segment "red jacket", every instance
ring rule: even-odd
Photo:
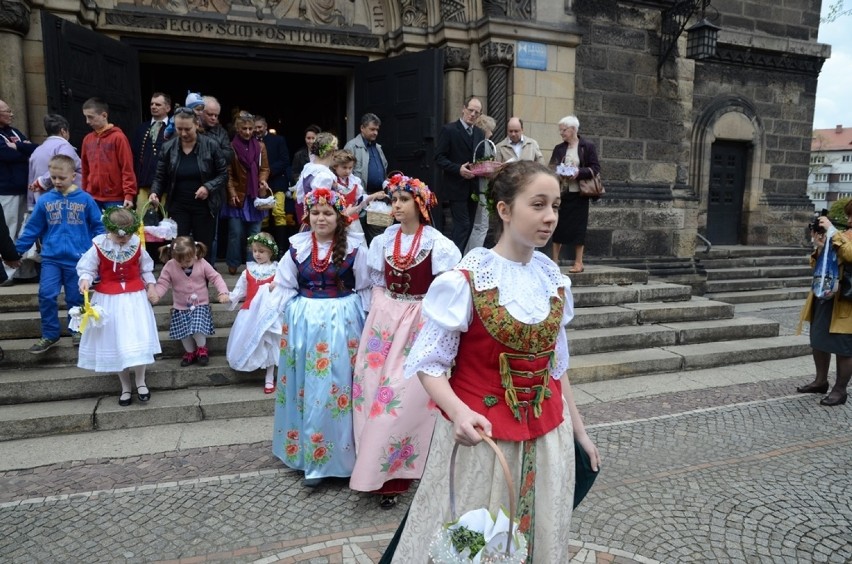
[[[82,168],[82,188],[98,201],[135,201],[137,186],[134,170],[134,160],[129,141],[120,128],[115,126],[109,126],[99,133],[95,132],[88,133],[83,141],[81,154]]]

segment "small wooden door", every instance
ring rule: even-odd
[[[110,108],[109,119],[129,136],[141,121],[139,75],[138,59],[135,49],[120,42],[46,12],[42,10],[42,19],[48,111],[61,114],[68,119],[71,127],[71,143],[79,148],[83,138],[90,130],[82,114],[82,105],[88,98],[98,97],[106,101]]]
[[[743,201],[745,188],[745,177],[747,150],[745,143],[729,142],[714,142],[711,152],[710,181],[708,195],[707,228],[707,238],[715,245],[731,245],[740,243],[740,237]]]
[[[374,113],[382,120],[378,140],[388,161],[388,170],[399,170],[407,175],[419,178],[430,186],[435,186],[434,146],[441,124],[443,92],[443,52],[436,48],[420,52],[362,64],[355,68],[355,125],[357,131],[361,116],[368,112]]]

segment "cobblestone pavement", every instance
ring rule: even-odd
[[[604,457],[604,471],[585,503],[577,510],[569,535],[575,539],[572,562],[615,563],[650,562],[852,562],[852,464],[852,410],[847,406],[831,409],[818,406],[818,396],[790,396],[794,381],[782,380],[671,394],[584,407],[584,415]],[[0,562],[270,562],[376,563],[410,500],[410,495],[391,511],[381,511],[371,497],[348,490],[345,480],[333,480],[312,491],[302,488],[298,474],[287,470],[269,454],[268,442],[125,458],[81,461],[0,473]]]

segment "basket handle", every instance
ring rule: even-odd
[[[143,205],[139,213],[140,222],[148,210],[151,204],[151,200],[146,200]],[[168,218],[168,215],[164,206],[162,200],[158,200],[157,206],[163,218]]]
[[[515,489],[514,484],[508,464],[501,450],[491,438],[486,435],[480,428],[478,431],[481,438],[494,452],[498,461],[502,468],[509,494],[509,519],[510,523],[509,528],[509,536],[507,540],[506,555],[509,556],[514,535],[514,529],[515,525],[514,521],[517,509],[516,504],[516,499],[514,493]],[[458,518],[455,505],[455,463],[458,450],[461,443],[456,442],[453,448],[450,461],[449,486],[450,506],[452,518],[455,522]]]
[[[476,153],[479,146],[486,142],[490,144],[492,149],[492,156],[496,156],[497,153],[496,146],[490,139],[485,138],[475,145],[473,152],[473,157],[471,162],[476,162]]]

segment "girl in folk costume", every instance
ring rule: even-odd
[[[91,299],[92,306],[99,305],[104,314],[99,323],[92,322],[83,332],[79,350],[78,367],[99,372],[118,372],[122,390],[118,405],[127,406],[133,402],[130,369],[134,371],[137,396],[141,402],[147,402],[152,397],[145,381],[147,365],[154,363],[154,355],[161,352],[155,318],[149,301],[155,304],[157,297],[154,290],[153,261],[142,249],[137,232],[140,221],[134,212],[116,207],[105,210],[102,220],[107,233],[94,237],[92,246],[77,262],[80,292],[84,294],[89,290],[94,279],[101,278]]]
[[[231,368],[240,371],[253,371],[259,368],[266,368],[264,392],[268,394],[274,393],[274,371],[280,355],[279,338],[267,338],[266,328],[262,326],[262,319],[266,318],[268,312],[258,306],[260,300],[254,300],[260,287],[273,281],[278,263],[272,260],[278,253],[278,247],[271,235],[263,231],[248,238],[254,262],[248,262],[230,295],[231,309],[235,308],[244,297],[244,302],[231,328],[226,351],[226,357]]]
[[[438,411],[419,381],[403,378],[403,363],[421,325],[421,301],[435,276],[452,268],[460,261],[461,255],[455,244],[430,225],[429,209],[438,202],[426,185],[417,179],[397,174],[384,183],[390,195],[394,217],[398,222],[372,240],[368,255],[368,265],[373,285],[371,307],[360,342],[353,381],[353,416],[357,457],[349,488],[380,494],[380,506],[388,510],[396,504],[397,495],[408,491],[412,480],[421,479]]]
[[[528,542],[528,563],[568,562],[569,534],[575,478],[574,440],[588,453],[595,470],[601,461],[596,447],[587,434],[575,404],[566,373],[569,358],[565,327],[574,315],[570,281],[548,257],[534,250],[549,241],[557,222],[561,191],[556,176],[541,164],[523,161],[507,165],[491,182],[488,198],[498,221],[496,246],[492,249],[474,248],[454,269],[435,279],[422,304],[425,323],[405,363],[405,377],[417,377],[444,414],[437,422],[425,470],[394,556],[394,562],[427,562],[430,541],[441,524],[450,521],[448,498],[449,459],[455,441],[471,447],[481,441],[480,432],[495,439],[514,471],[520,492],[507,492],[500,465],[489,448],[462,449],[457,459],[455,494],[456,506],[468,509],[487,507],[495,514],[510,496],[520,495],[517,518]]]
[[[336,190],[344,196],[345,212],[350,222],[349,231],[362,234],[363,230],[359,220],[359,215],[374,199],[383,199],[388,197],[383,190],[370,195],[366,195],[361,179],[351,174],[357,160],[350,151],[341,150],[334,153],[333,161],[330,167],[332,171],[336,176]]]
[[[336,177],[330,168],[333,161],[334,154],[338,147],[338,138],[329,132],[320,132],[310,147],[310,155],[311,161],[305,165],[294,187],[296,203],[296,215],[297,223],[302,224],[305,229],[309,228],[309,222],[305,219],[304,202],[305,195],[318,188],[335,189]]]
[[[288,466],[305,472],[305,486],[314,487],[325,477],[350,477],[354,465],[355,455],[351,409],[352,367],[363,327],[365,310],[369,310],[370,280],[366,264],[367,249],[361,234],[348,234],[342,196],[333,190],[317,189],[307,194],[304,199],[310,230],[290,237],[290,250],[280,259],[272,291],[282,293],[284,321],[281,327],[281,354],[274,424],[273,452]]]
[[[180,365],[186,367],[196,362],[203,367],[209,365],[209,352],[205,339],[215,333],[209,299],[208,285],[212,283],[217,290],[219,303],[228,303],[230,299],[228,289],[221,275],[203,258],[207,251],[207,246],[187,236],[176,237],[172,244],[160,248],[160,260],[165,263],[155,288],[158,301],[171,288],[173,301],[169,331],[169,337],[174,340],[180,340],[185,350]]]

